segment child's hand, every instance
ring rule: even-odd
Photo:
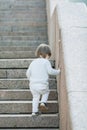
[[[58,74],[61,72],[59,67],[58,72]]]

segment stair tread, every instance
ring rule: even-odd
[[[9,69],[14,68],[28,68],[29,64],[35,59],[33,58],[27,58],[25,59],[0,59],[0,69],[5,68],[11,68]],[[54,62],[55,61],[51,60],[50,61],[52,65],[53,66],[54,66]]]
[[[3,102],[3,104],[7,103],[11,104],[20,103],[32,103],[32,101],[25,101],[27,100],[23,101],[22,100],[20,101],[17,100],[13,101],[15,100],[9,101],[11,100],[7,101],[9,100],[5,101],[7,100],[3,101],[0,100],[0,104],[2,104]],[[54,101],[50,100],[52,101],[47,101],[47,103],[57,103],[57,101]]]
[[[0,114],[0,117],[31,117],[33,115],[29,114]],[[58,116],[58,113],[54,114],[42,114],[39,116],[44,117],[49,117],[47,116],[51,117]]]
[[[33,118],[31,114],[3,114],[1,115],[0,116],[0,127],[3,128],[3,127],[6,128],[21,128],[19,127],[24,128],[58,128],[59,126],[59,121],[58,123],[59,118],[58,114],[44,114],[37,117]]]

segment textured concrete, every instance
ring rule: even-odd
[[[56,89],[56,78],[52,76],[50,76],[50,88],[51,92],[49,96],[48,103],[49,111],[35,118],[34,119],[31,115],[32,107],[32,96],[29,89],[29,82],[26,78],[26,70],[30,64],[33,59],[29,59],[31,58],[35,58],[34,53],[36,48],[39,44],[44,43],[48,44],[47,27],[46,6],[46,1],[44,0],[13,0],[0,0],[0,53],[0,104],[0,129],[29,129],[34,130],[32,129],[42,130],[40,129],[48,130],[52,129],[55,130],[59,128],[58,104],[58,97]],[[50,60],[51,63],[54,68],[54,61]]]
[[[18,89],[18,90],[15,89],[11,90],[13,89],[9,90],[10,89],[7,90],[3,89],[5,90],[0,90],[0,101],[3,100],[1,101],[5,100],[3,101],[7,100],[5,101],[9,100],[7,101],[12,100],[12,101],[15,100],[25,100],[23,101],[27,100],[30,101],[32,99],[32,95],[30,91],[31,90],[25,89],[20,89],[22,90]],[[58,95],[56,89],[52,89],[50,90],[49,99],[47,100],[58,100]]]
[[[28,129],[17,129],[20,130],[43,130],[43,128],[41,129],[42,128],[38,129],[37,128],[35,129],[36,128],[32,129],[33,128],[30,129],[26,128]],[[49,128],[44,128],[44,130],[60,130],[57,128],[51,128],[53,129]],[[1,130],[10,130],[8,129],[0,129]],[[11,129],[14,130],[18,130],[16,129]]]
[[[86,94],[87,90],[87,9],[86,5],[82,3],[64,2],[58,2],[58,18],[59,24],[61,31],[61,50],[63,58],[64,66],[65,70],[65,75],[62,76],[66,76],[62,78],[64,79],[65,77],[65,91],[64,88],[60,89],[65,93],[59,93],[63,95],[61,101],[62,99],[62,104],[60,108],[61,113],[60,120],[61,123],[60,130],[62,125],[63,130],[67,129],[72,130],[86,130],[87,128],[87,122],[86,124],[87,118],[87,98]],[[62,108],[63,106],[63,100],[65,99],[64,94],[66,97],[66,103],[64,109]],[[64,122],[64,117],[66,120],[66,122]],[[67,107],[69,108],[67,113]],[[63,67],[63,62],[61,66]],[[72,129],[70,128],[68,127],[72,127]]]
[[[46,5],[45,1],[41,0],[42,1],[33,1],[33,2],[29,0],[30,1],[25,1],[25,2],[20,0],[20,1],[9,0],[3,1],[5,0],[1,1],[0,2],[0,37],[0,46],[27,46],[32,45],[32,46],[36,44],[37,45],[39,45],[41,43],[46,43],[48,42],[47,33],[47,24],[46,9]],[[11,56],[13,55],[10,51],[10,54],[8,54],[8,52],[1,52],[1,56],[0,58],[15,58]],[[6,57],[6,54],[10,56]],[[22,59],[22,55],[20,53],[21,57]],[[19,56],[14,57],[17,58],[15,57],[19,58]]]
[[[26,78],[26,74],[27,68],[25,69],[21,68],[23,69],[18,68],[20,69],[12,69],[8,68],[10,69],[0,69],[0,79],[6,78],[9,79],[15,79],[20,78],[18,79],[25,78]],[[48,77],[55,79],[57,77],[55,76],[51,76],[51,75]]]
[[[13,68],[11,69],[18,68],[28,68],[29,64],[34,60],[32,59],[0,59],[0,66],[1,70],[3,68],[11,68],[9,69]],[[54,61],[51,60],[51,63],[53,67],[54,65]]]
[[[87,130],[87,92],[83,91],[79,91],[77,92],[73,92],[69,93],[69,99],[70,103],[71,115],[72,119],[73,127],[74,130]]]
[[[86,18],[87,14],[87,10],[86,12],[87,8],[86,5],[84,3],[80,3],[76,2],[78,3],[68,2],[60,2],[58,3],[58,7],[59,21],[59,25],[61,28],[62,29],[66,28],[67,30],[67,28],[76,27],[87,27],[87,16]]]
[[[31,117],[31,115],[0,115],[0,127],[3,128],[1,127],[7,128],[5,127],[10,128],[15,128],[13,127],[17,128],[21,128],[19,127],[24,128],[30,127],[31,129],[31,127],[34,128],[36,127],[39,128],[37,127],[42,128],[45,126],[45,129],[47,126],[47,128],[51,127],[49,128],[57,128],[59,126],[58,123],[58,115],[56,114],[51,114],[53,115],[47,114],[46,115],[42,115],[35,118]]]
[[[0,58],[4,59],[4,58],[8,59],[6,58],[13,59],[11,58],[15,59],[20,58],[18,59],[23,58],[31,58],[29,57],[34,58],[35,58],[35,55],[33,51],[18,51],[20,52],[16,51],[9,51],[11,52],[7,51],[2,51],[4,52],[0,52]]]
[[[87,43],[87,29],[85,28],[71,28],[71,29],[65,32],[63,30],[64,38],[66,34],[66,39],[65,39],[63,44],[65,47],[64,53],[66,58],[65,57],[66,69],[67,78],[66,76],[67,84],[67,91],[69,95],[69,100],[71,116],[73,129],[78,130],[78,129],[85,130],[87,129],[87,125],[86,121],[87,117],[87,105],[86,101],[87,83]],[[66,44],[69,43],[67,47],[66,48]],[[73,33],[70,33],[71,32]],[[68,37],[67,36],[68,34]],[[67,40],[68,39],[68,42]]]
[[[29,88],[29,81],[26,79],[0,79],[0,88],[3,89],[1,88],[6,89],[25,89]],[[50,79],[49,82],[49,86],[51,90],[52,88],[55,89],[56,88],[56,84],[57,84],[55,79]]]
[[[3,114],[9,113],[7,114],[13,113],[17,114],[17,113],[21,114],[19,113],[26,113],[24,114],[29,113],[33,112],[32,111],[32,101],[0,101],[0,113],[5,113]],[[48,101],[48,106],[49,110],[46,112],[44,113],[51,113],[51,114],[59,112],[58,111],[58,102],[56,101]]]
[[[1,46],[0,49],[0,51],[30,51],[28,50],[33,51],[35,51],[37,47],[38,46],[27,46],[29,47],[23,46],[25,47],[17,46],[12,46],[14,47],[10,46],[11,47],[7,46]]]

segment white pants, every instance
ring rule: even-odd
[[[32,104],[32,114],[34,112],[38,112],[39,103],[40,97],[41,95],[42,97],[41,98],[41,102],[42,102],[46,103],[48,99],[49,93],[50,92],[48,87],[30,87],[31,92],[33,97]]]

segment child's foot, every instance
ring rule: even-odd
[[[42,113],[40,111],[38,112],[33,112],[32,115],[33,117],[38,116]]]
[[[41,112],[44,112],[48,110],[47,103],[41,103],[39,108]]]

